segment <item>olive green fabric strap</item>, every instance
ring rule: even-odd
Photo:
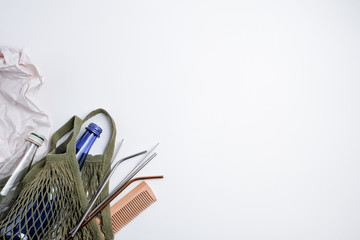
[[[66,147],[73,143],[76,139],[77,134],[78,134],[80,129],[83,122],[79,117],[75,116],[74,116],[69,120],[60,128],[53,134],[51,139],[50,141],[50,145],[49,152],[53,152],[56,148],[56,146],[57,142],[69,132],[72,130],[73,131],[70,135],[65,141],[62,145]]]
[[[53,134],[52,139],[51,137],[49,152],[53,152],[56,148],[56,145],[59,140],[72,130],[74,131],[71,134],[64,142],[61,146],[66,146],[66,152],[71,154],[75,152],[76,148],[76,136],[78,135],[81,128],[82,124],[94,116],[101,113],[107,116],[110,121],[112,129],[112,133],[108,144],[104,152],[104,159],[111,158],[113,154],[116,136],[116,127],[115,123],[112,118],[106,110],[100,108],[91,112],[82,120],[78,116],[74,116]]]
[[[116,137],[116,127],[115,123],[109,113],[103,109],[100,108],[100,109],[95,110],[90,113],[84,118],[83,122],[87,121],[88,120],[92,117],[96,115],[101,113],[107,116],[110,121],[112,129],[112,132],[111,137],[107,146],[104,152],[104,159],[111,159],[114,152],[115,143]]]

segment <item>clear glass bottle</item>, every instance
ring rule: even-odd
[[[10,209],[12,205],[18,196],[19,191],[17,191],[19,184],[22,180],[28,171],[32,163],[34,157],[37,150],[42,144],[44,140],[43,138],[32,132],[27,139],[26,143],[24,145],[9,161],[16,161],[21,158],[17,166],[7,181],[0,193],[1,198],[0,207],[0,219],[4,218]]]
[[[53,221],[52,216],[53,212],[51,210],[56,204],[56,195],[59,194],[56,186],[50,193],[44,192],[43,200],[38,207],[35,203],[28,206],[28,217],[27,224],[22,227],[16,228],[16,231],[12,232],[7,232],[5,236],[5,240],[40,240],[38,236],[42,234],[37,233],[40,229]],[[83,166],[90,149],[93,145],[96,139],[100,137],[102,130],[99,126],[93,123],[90,123],[81,137],[77,140],[76,145],[76,157],[78,161],[80,170]],[[15,221],[9,225],[9,229],[20,224],[16,218]],[[0,229],[0,236],[5,230],[7,229]]]

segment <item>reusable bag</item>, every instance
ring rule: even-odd
[[[70,230],[72,230],[81,218],[88,206],[89,201],[95,192],[105,172],[110,165],[111,159],[113,154],[116,134],[115,124],[110,115],[104,109],[98,109],[90,113],[83,121],[77,116],[73,117],[52,135],[50,146],[50,151],[41,161],[34,165],[26,175],[22,182],[21,191],[18,198],[6,218],[0,221],[0,239],[14,240],[19,239],[35,240],[54,239],[58,240],[66,239]],[[90,118],[99,113],[103,113],[110,119],[112,126],[112,135],[103,155],[99,155],[93,156],[89,154],[86,159],[81,174],[76,157],[76,137],[80,130],[82,124]],[[101,228],[94,219],[75,235],[74,239],[83,239],[106,240],[114,238],[110,216],[110,209],[109,206],[101,212]],[[58,141],[72,129],[72,132],[65,142],[56,147]],[[97,204],[101,202],[108,194],[108,185],[97,200]],[[23,229],[26,228],[25,238],[21,238],[12,233],[19,233],[19,229]],[[4,186],[0,185],[0,189]]]

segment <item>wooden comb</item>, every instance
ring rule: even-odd
[[[127,187],[131,184],[136,181],[143,180],[157,179],[161,179],[164,177],[161,175],[157,175],[159,176],[146,176],[134,178],[128,181],[124,186],[119,189],[117,189],[115,193],[114,193],[105,201],[98,206],[92,211],[94,211],[81,225],[79,229],[80,230],[81,229],[93,219],[97,216],[98,212],[99,213],[110,204],[111,201],[115,198]],[[72,234],[70,233],[66,240],[68,240],[72,239]],[[99,218],[95,219],[97,220],[98,224],[101,224],[101,220]]]
[[[143,181],[110,208],[111,217],[113,229],[113,232],[116,233],[127,224],[131,221],[148,207],[157,200],[154,194],[150,188],[145,181]]]

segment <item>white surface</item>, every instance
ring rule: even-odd
[[[38,103],[52,119],[54,130],[75,114],[82,117],[91,110],[100,107],[107,109],[116,120],[120,139],[125,137],[124,154],[143,149],[160,141],[159,156],[142,174],[164,174],[167,179],[149,183],[160,200],[117,235],[115,239],[195,239],[360,239],[360,150],[360,4],[356,1],[192,1],[109,1],[105,2],[73,1],[3,1],[1,8],[0,34],[1,44],[25,48],[34,62],[40,66],[46,82],[38,95]]]

